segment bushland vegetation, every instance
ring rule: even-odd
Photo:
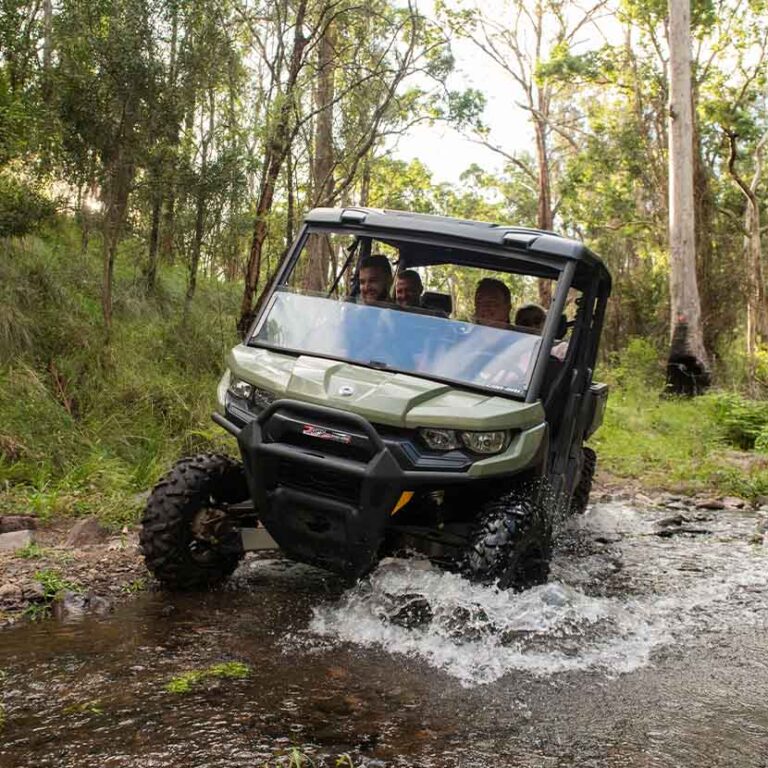
[[[228,444],[208,420],[221,363],[297,230],[303,211],[315,205],[370,205],[556,229],[584,241],[605,259],[616,281],[603,339],[601,374],[614,385],[606,426],[597,438],[604,466],[621,476],[757,496],[766,492],[768,357],[765,290],[764,228],[768,19],[764,0],[694,1],[690,33],[695,244],[695,287],[700,299],[701,334],[714,391],[698,400],[660,399],[674,318],[669,283],[676,255],[669,247],[669,46],[666,4],[636,0],[590,5],[514,0],[496,8],[463,0],[436,3],[430,17],[413,4],[379,0],[362,5],[335,0],[149,2],[145,0],[10,0],[0,9],[0,477],[4,510],[34,510],[38,515],[98,513],[117,523],[134,518],[142,492],[177,455]],[[426,165],[393,157],[396,139],[417,124],[442,123],[455,127],[502,158],[501,170],[468,167],[459,184],[436,183]],[[529,150],[510,143],[511,127],[490,124],[485,102],[502,95],[452,87],[460,44],[499,68],[532,128]]]

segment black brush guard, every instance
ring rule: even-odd
[[[365,417],[332,408],[286,399],[276,401],[241,429],[224,417],[215,413],[214,420],[238,438],[249,488],[259,519],[279,546],[292,558],[353,578],[361,577],[376,564],[380,548],[399,499],[404,491],[444,488],[473,481],[472,477],[448,463],[449,470],[418,469],[396,443],[382,437]]]
[[[361,416],[329,408],[288,400],[278,400],[241,430],[238,437],[249,486],[260,520],[281,548],[294,559],[316,565],[352,578],[361,576],[373,567],[391,513],[402,492],[408,473],[404,472],[371,424]]]

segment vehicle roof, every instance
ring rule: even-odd
[[[306,224],[326,226],[339,225],[358,231],[368,229],[403,234],[409,233],[435,236],[493,248],[496,253],[508,254],[511,260],[525,260],[528,255],[538,262],[548,262],[557,267],[570,260],[577,262],[575,285],[596,280],[610,291],[611,279],[609,271],[599,257],[582,243],[562,236],[550,231],[504,224],[498,224],[411,212],[360,207],[341,208],[314,208],[305,217]]]

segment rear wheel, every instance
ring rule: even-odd
[[[170,589],[189,590],[210,587],[224,580],[234,571],[243,555],[238,531],[227,514],[226,505],[244,501],[248,492],[242,465],[227,456],[215,454],[203,454],[182,459],[172,469],[154,488],[148,500],[142,522],[140,542],[147,567],[162,584]]]
[[[583,461],[581,475],[579,482],[573,494],[571,502],[571,512],[577,514],[583,514],[586,510],[589,500],[593,480],[596,469],[597,459],[595,451],[589,447],[583,446]]]
[[[537,503],[516,493],[509,493],[490,501],[484,505],[464,560],[463,573],[470,580],[483,583],[497,583],[500,589],[524,589],[546,581],[549,573],[549,562],[551,555],[551,529],[543,510]]]

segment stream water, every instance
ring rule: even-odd
[[[571,520],[561,536],[549,583],[518,595],[478,586],[417,561],[385,561],[371,578],[350,589],[318,571],[275,558],[247,559],[226,590],[199,596],[143,594],[106,617],[21,625],[0,634],[0,767],[110,767],[319,765],[468,767],[475,766],[768,766],[768,546],[750,543],[757,519],[747,513],[681,511],[688,521],[659,522],[671,512],[610,503],[594,505],[585,516]],[[227,661],[248,665],[243,678],[218,677],[210,669]],[[204,670],[180,693],[166,686],[184,673]]]

